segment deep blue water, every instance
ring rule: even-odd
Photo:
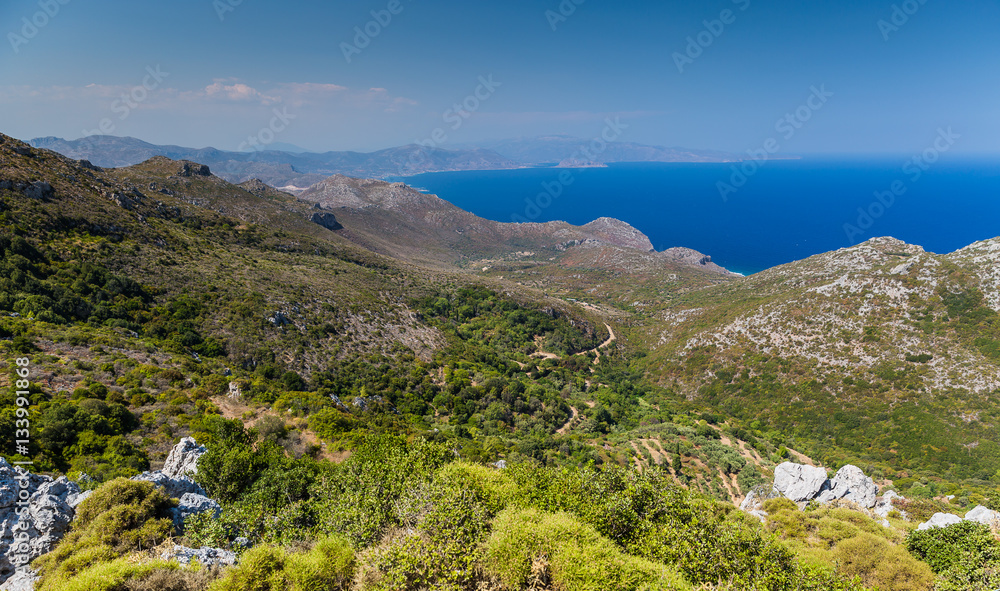
[[[563,170],[542,168],[499,171],[478,171],[426,174],[402,179],[409,184],[435,194],[482,217],[504,222],[563,220],[580,225],[606,215],[626,221],[647,234],[657,250],[681,245],[703,252],[728,269],[745,274],[861,242],[875,236],[893,236],[936,253],[947,253],[979,240],[1000,236],[1000,159],[960,159],[947,154],[925,171],[913,166],[903,170],[908,157],[843,160],[810,159],[766,162],[739,189],[723,198],[717,183],[731,183],[734,164],[619,164],[604,168]],[[880,204],[874,193],[891,191],[894,181],[901,195],[883,198],[889,207]],[[547,198],[545,186],[553,193],[563,192],[556,198]],[[870,217],[862,217],[858,208],[863,208]]]

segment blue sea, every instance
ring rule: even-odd
[[[542,168],[496,171],[475,171],[425,174],[401,179],[412,186],[434,194],[480,216],[497,221],[564,221],[581,225],[603,216],[625,220],[649,236],[657,251],[676,246],[697,249],[731,271],[748,274],[824,252],[850,246],[876,236],[892,236],[937,253],[951,252],[979,240],[1000,236],[1000,159],[962,159],[946,154],[932,164],[907,158],[773,160],[757,166],[737,164],[641,163],[615,164],[605,168],[571,169]]]

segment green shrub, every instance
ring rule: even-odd
[[[77,507],[76,516],[69,533],[52,552],[37,559],[32,565],[43,575],[38,591],[52,591],[67,589],[69,581],[86,580],[100,580],[101,576],[115,577],[126,566],[118,560],[123,554],[152,548],[166,540],[173,530],[169,510],[176,504],[151,483],[117,479],[103,485]],[[89,587],[72,587],[82,589]]]
[[[60,582],[57,587],[47,586],[42,586],[41,589],[57,589],[61,591],[124,591],[129,583],[139,581],[158,571],[175,571],[180,568],[178,562],[154,561],[140,563],[125,557],[106,562],[99,562],[87,568]]]
[[[916,560],[906,552],[904,548],[890,544],[887,540],[868,533],[863,533],[855,537],[840,542],[833,553],[843,572],[846,576],[858,576],[866,586],[897,591],[930,591],[934,582],[934,573],[927,565]]]
[[[922,531],[916,530],[910,533],[907,539],[907,547],[913,555],[927,563],[941,578],[936,591],[992,591],[1000,586],[1000,546],[988,526],[974,522],[965,521],[943,528],[934,528]]]
[[[347,591],[354,574],[355,564],[354,552],[347,540],[341,537],[330,537],[317,542],[310,551],[302,553],[290,553],[281,548],[267,545],[258,546],[246,552],[238,565],[230,569],[217,581],[209,587],[209,591]]]
[[[487,573],[498,578],[506,588],[523,589],[531,583],[544,584],[550,578],[552,586],[559,589],[604,591],[610,589],[620,590],[645,589],[680,590],[693,588],[678,573],[663,565],[625,554],[592,527],[565,513],[546,513],[533,509],[508,509],[500,514],[494,522],[493,532],[487,542],[483,564]]]
[[[989,527],[979,523],[968,521],[964,521],[942,528],[933,528],[921,531],[916,529],[908,535],[907,546],[911,553],[928,564],[935,573],[941,573],[954,567],[964,557],[968,556],[983,563],[994,562],[1000,560],[1000,546],[994,538]]]

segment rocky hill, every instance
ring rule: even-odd
[[[990,526],[1000,505],[997,392],[1000,360],[999,239],[941,255],[885,237],[743,278],[716,267],[708,256],[684,248],[655,253],[646,237],[623,222],[602,217],[589,224],[504,224],[485,220],[402,184],[333,176],[297,197],[253,180],[234,186],[201,162],[155,157],[130,167],[105,169],[0,135],[0,395],[6,400],[0,428],[13,441],[20,420],[30,421],[32,437],[0,469],[0,505],[11,527],[17,461],[31,460],[29,528],[44,542],[31,547],[32,569],[9,579],[21,588],[88,590],[111,579],[128,588],[229,591],[253,580],[316,587],[315,566],[344,590],[415,580],[477,588],[540,588],[568,588],[583,554],[609,588],[634,588],[606,577],[623,572],[651,588],[766,589],[960,589],[969,580],[1000,584]],[[192,559],[229,565],[224,571],[186,567]],[[3,535],[0,555],[10,554],[14,537]]]

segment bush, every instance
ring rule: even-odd
[[[838,544],[835,550],[835,556],[841,566],[842,572],[849,576],[858,576],[866,586],[897,591],[930,591],[934,582],[934,573],[928,566],[914,559],[901,547],[892,545],[886,540],[867,533],[863,533],[858,536],[845,540]]]
[[[927,563],[935,573],[942,573],[954,567],[966,556],[985,563],[1000,560],[1000,549],[988,526],[976,522],[965,521],[943,528],[933,528],[921,531],[917,530],[910,533],[907,539],[907,547],[913,555]]]
[[[118,560],[123,554],[154,547],[168,538],[173,530],[169,510],[176,504],[151,483],[117,479],[100,487],[78,507],[70,532],[53,551],[37,559],[32,565],[42,574],[42,580],[38,586],[39,591],[53,591],[67,589],[119,589],[114,586],[87,586],[81,581],[126,580],[150,571]]]
[[[1000,586],[1000,548],[989,527],[975,522],[964,521],[947,527],[912,531],[907,539],[907,545],[911,553],[928,564],[933,571],[941,576],[942,581],[938,584],[937,591],[992,591]]]
[[[237,566],[230,569],[217,581],[209,587],[209,591],[347,591],[355,571],[355,556],[349,542],[343,537],[330,537],[317,542],[310,551],[302,553],[288,553],[284,549],[272,546],[258,546],[246,552]]]
[[[483,564],[487,573],[498,578],[506,588],[523,589],[530,584],[543,585],[550,582],[553,587],[563,589],[604,591],[608,589],[622,590],[641,589],[693,589],[678,573],[663,565],[625,554],[592,527],[565,513],[550,514],[533,509],[508,509],[499,515],[494,523],[494,530],[487,542]]]

